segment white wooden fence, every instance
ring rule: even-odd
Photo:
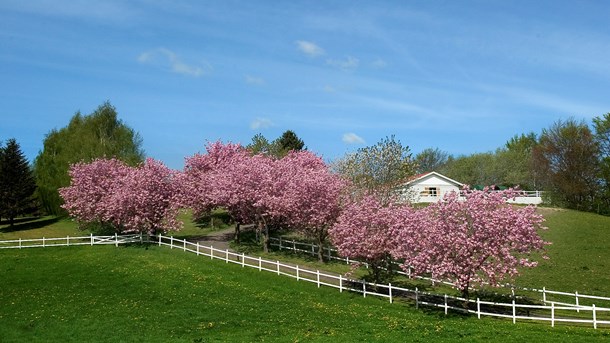
[[[547,321],[554,327],[556,323],[578,323],[582,325],[591,325],[596,329],[600,326],[610,327],[610,308],[579,305],[562,305],[552,302],[548,305],[517,304],[514,299],[511,303],[504,303],[470,299],[421,291],[417,287],[413,289],[398,287],[391,284],[378,284],[347,278],[339,274],[334,274],[312,270],[298,266],[246,255],[225,250],[217,249],[212,246],[201,246],[200,244],[161,235],[151,237],[139,235],[90,236],[80,237],[52,238],[0,241],[0,249],[15,248],[45,247],[79,245],[122,244],[138,242],[148,242],[181,250],[239,265],[295,278],[299,281],[312,282],[319,287],[324,286],[336,288],[341,292],[347,291],[359,293],[364,297],[375,296],[386,298],[391,303],[397,300],[414,304],[416,308],[423,305],[441,308],[446,315],[449,310],[474,314],[479,318],[483,316],[510,318],[514,324],[518,320]]]
[[[549,290],[544,287],[541,289],[533,288],[517,287],[513,285],[503,285],[501,286],[510,290],[514,299],[516,290],[538,293],[541,295],[541,301],[545,304],[552,305],[550,304],[579,307],[583,301],[591,303],[594,299],[610,306],[610,297],[606,297],[583,294],[576,291],[573,293]],[[287,239],[282,237],[270,237],[271,245],[279,248],[279,250],[290,250],[296,252],[300,252],[316,256],[320,246],[315,244]],[[360,263],[369,268],[366,262],[350,259],[339,255],[337,249],[329,247],[322,247],[323,251],[323,255],[329,259],[350,263]],[[396,263],[396,272],[409,278],[413,278],[430,282],[432,285],[439,284],[443,284],[455,287],[454,283],[420,275],[412,275],[410,270],[405,272],[398,268],[399,263]]]
[[[75,237],[49,238],[26,239],[8,240],[0,241],[0,249],[17,249],[38,247],[61,246],[90,245],[107,245],[111,244],[117,246],[120,244],[135,243],[142,243],[149,237],[145,236],[141,234],[124,235],[96,236],[92,234],[88,236]]]

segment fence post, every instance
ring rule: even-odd
[[[161,234],[159,234],[158,237],[158,245],[161,246]]]
[[[184,238],[183,241],[183,251],[186,251],[186,238]]]
[[[115,247],[118,247],[118,235],[115,231]]]
[[[258,262],[259,271],[262,271],[262,263],[261,258],[259,255]]]
[[[363,279],[363,297],[366,297],[366,283]]]
[[[341,273],[339,276],[339,283],[340,293],[344,292],[343,291],[343,279]]]
[[[300,266],[296,265],[296,279],[298,282],[300,277],[299,274],[299,267]]]
[[[93,234],[91,232],[90,237],[90,245],[93,246],[93,242],[94,242],[93,238]]]
[[[143,235],[141,231],[140,233],[140,241],[141,245],[143,242]]]
[[[45,237],[42,238],[43,246],[44,248],[45,246]]]
[[[328,249],[328,259],[330,263],[331,260],[331,251],[330,247],[326,249]]]
[[[70,245],[69,236],[68,234],[67,239],[67,246],[69,246]]]
[[[580,311],[579,306],[579,302],[578,293],[579,292],[575,291],[575,301],[577,308],[577,313],[581,312]]]
[[[596,313],[596,309],[594,303],[592,306],[593,319],[593,323],[594,329],[597,329]]]
[[[213,245],[210,245],[210,259],[212,260],[214,256],[214,250]]]
[[[513,320],[513,324],[516,324],[516,312],[515,301],[513,298],[512,302],[512,306]]]
[[[227,264],[229,261],[229,253],[228,249],[226,249],[225,254],[225,260]]]
[[[408,272],[408,279],[411,279],[411,268],[409,265]]]
[[[196,255],[199,256],[200,254],[200,248],[198,240],[196,243]]]
[[[554,303],[551,303],[551,322],[553,328],[555,325],[555,314]]]
[[[280,235],[279,240],[279,249],[281,252],[282,248],[282,238]]]
[[[448,312],[447,294],[446,293],[444,296],[444,312],[446,316]]]
[[[242,268],[245,267],[245,253],[242,253]]]
[[[416,286],[415,291],[415,295],[416,309],[420,308],[419,307],[418,296],[418,289]]]
[[[320,288],[320,277],[319,270],[316,271],[317,279],[317,287]]]
[[[292,244],[293,242],[293,251],[296,252],[297,251],[296,247],[296,243],[293,239]]]
[[[174,240],[173,236],[170,236],[170,249],[173,249],[174,243],[173,245],[173,240]]]
[[[350,265],[349,264],[349,257],[346,257],[346,264]]]
[[[280,275],[280,264],[279,260],[276,260],[277,271],[277,275]]]
[[[390,282],[389,285],[389,299],[390,303],[393,303],[392,294],[392,286]]]
[[[543,292],[543,301],[544,303],[548,302],[546,300],[546,290],[544,286],[542,290]]]
[[[311,244],[312,249],[311,253],[313,254],[311,255],[315,255],[315,245],[313,244]]]
[[[19,239],[19,247],[21,250],[22,246],[22,242],[20,237]]]
[[[480,304],[480,300],[477,296],[477,316],[479,320],[481,317]]]

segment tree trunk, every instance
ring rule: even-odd
[[[238,222],[236,222],[234,238],[234,240],[238,245],[240,242],[240,223]]]
[[[270,241],[269,236],[269,230],[267,225],[264,225],[264,241],[263,239],[264,252],[267,253],[269,252],[269,245]]]
[[[318,258],[319,262],[324,262],[324,253],[323,238],[319,236],[317,237],[318,249]]]

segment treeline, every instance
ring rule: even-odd
[[[414,157],[418,172],[436,171],[475,188],[492,185],[506,187],[520,186],[524,190],[545,190],[547,204],[574,209],[610,215],[610,113],[593,118],[590,124],[572,118],[555,122],[539,134],[533,133],[516,135],[494,152],[479,153],[454,157],[436,148],[425,149]]]

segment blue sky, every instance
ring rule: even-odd
[[[610,1],[177,1],[1,0],[0,7],[0,140],[15,138],[31,162],[42,148],[43,138],[52,128],[64,128],[77,110],[88,115],[107,99],[116,107],[120,118],[142,136],[146,153],[173,168],[182,168],[184,157],[203,150],[205,142],[219,140],[246,143],[258,132],[273,140],[289,128],[305,141],[308,148],[330,160],[393,134],[414,153],[433,146],[455,155],[496,150],[515,134],[540,131],[559,119],[573,117],[587,121],[610,111]]]

